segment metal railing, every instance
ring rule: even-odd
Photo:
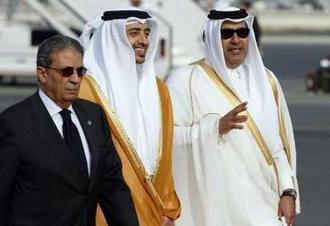
[[[77,38],[77,35],[73,32],[58,19],[52,15],[46,7],[40,2],[36,0],[21,0],[24,2],[34,10],[42,19],[46,20],[47,23],[58,32],[61,34],[76,38]]]

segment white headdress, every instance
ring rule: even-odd
[[[154,160],[157,156],[157,150],[159,147],[159,137],[161,122],[160,103],[154,68],[154,59],[156,51],[158,38],[158,27],[155,21],[146,12],[131,8],[128,10],[118,10],[105,12],[102,17],[97,18],[86,25],[81,38],[82,43],[85,47],[84,64],[88,69],[91,76],[95,78],[108,100],[111,107],[118,116],[124,128],[142,161],[148,173],[152,173]],[[127,22],[133,20],[142,23],[147,23],[151,31],[149,39],[150,41],[144,64],[136,64],[135,59],[134,51],[126,35],[126,28]]]

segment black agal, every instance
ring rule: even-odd
[[[208,15],[208,18],[211,19],[215,20],[226,19],[242,19],[248,16],[246,10],[242,9],[234,11],[223,11],[211,10]]]
[[[147,12],[138,10],[116,10],[114,11],[105,11],[102,16],[101,19],[105,21],[110,20],[122,19],[126,19],[130,17],[134,17],[142,19],[152,18],[151,17]]]

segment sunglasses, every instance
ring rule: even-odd
[[[231,38],[234,34],[235,33],[236,33],[238,37],[242,38],[246,38],[249,34],[250,31],[249,28],[240,28],[236,30],[234,29],[221,29],[221,38],[223,39],[227,39]]]
[[[68,66],[63,68],[59,68],[47,67],[47,69],[49,69],[54,70],[58,72],[63,76],[65,77],[69,77],[76,71],[79,77],[81,77],[85,75],[87,71],[88,70],[84,67],[83,66],[75,68],[73,67]]]

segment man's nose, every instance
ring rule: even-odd
[[[139,43],[143,43],[142,44],[146,45],[148,41],[148,37],[146,35],[142,34],[141,34],[139,38]]]
[[[231,39],[232,42],[238,42],[239,40],[239,38],[236,32],[235,31]]]
[[[78,83],[80,80],[80,78],[78,74],[77,69],[74,69],[73,73],[70,77],[70,81],[76,83]]]

